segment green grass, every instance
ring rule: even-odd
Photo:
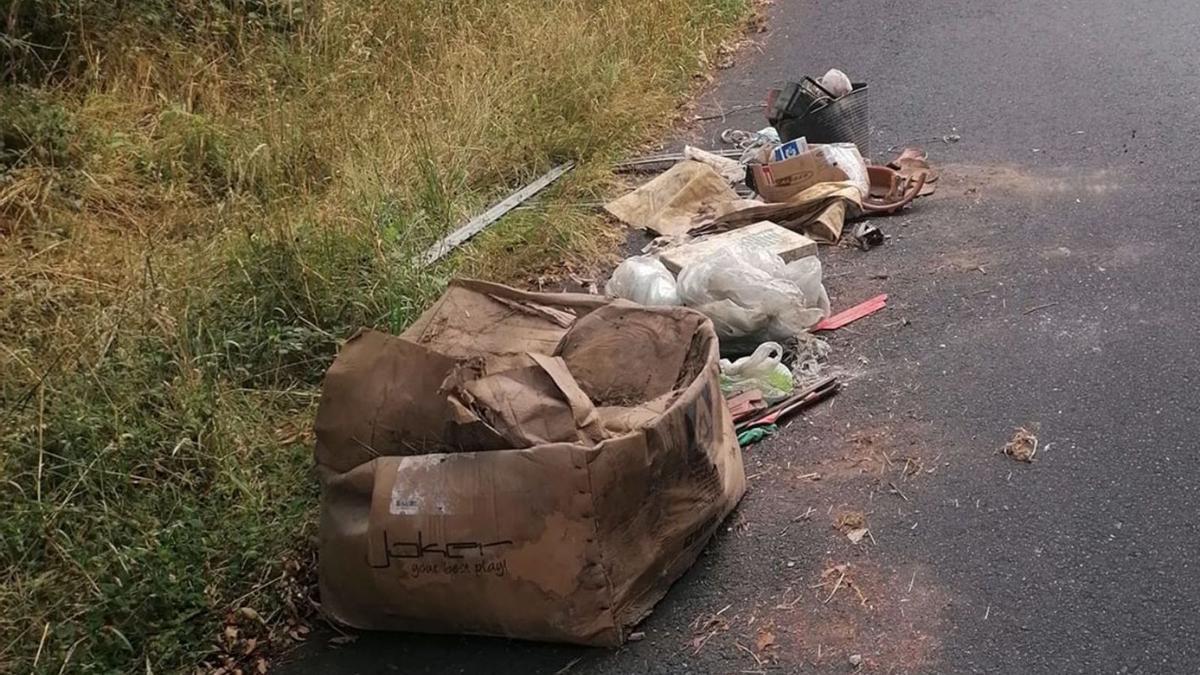
[[[308,614],[316,495],[310,430],[322,376],[341,340],[362,324],[400,331],[459,273],[532,284],[541,276],[584,271],[609,257],[615,235],[591,206],[612,193],[609,162],[666,128],[712,50],[734,33],[746,7],[742,0],[481,0],[467,4],[427,0],[211,0],[80,3],[64,0],[8,0],[0,4],[0,226],[0,572],[0,672],[177,672],[230,657],[251,668],[285,644],[283,630]],[[507,191],[569,158],[580,168],[441,264],[421,269],[412,258],[442,234]],[[247,636],[260,642],[246,655]]]

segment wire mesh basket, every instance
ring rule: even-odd
[[[770,105],[768,119],[780,134],[783,143],[803,136],[811,143],[830,143],[851,142],[857,145],[861,154],[869,156],[869,134],[868,88],[866,83],[853,83],[851,93],[836,98],[811,78],[806,78],[802,83],[789,83],[775,93]]]

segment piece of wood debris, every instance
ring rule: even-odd
[[[735,647],[744,652],[750,655],[756,662],[760,668],[763,664],[762,659],[753,651],[739,642],[735,641]]]
[[[618,172],[642,169],[656,165],[668,165],[686,159],[682,152],[675,152],[648,156],[620,162],[614,165],[613,169]],[[724,149],[711,152],[719,156],[731,158],[740,158],[744,151],[739,149]]]
[[[844,565],[839,577],[829,595],[823,602],[823,604],[828,604],[832,599],[841,586],[846,577],[846,569],[849,565]]]
[[[852,588],[859,597],[861,606],[867,606],[867,599],[861,591],[857,584],[849,583],[848,581],[848,585]]]
[[[548,186],[575,167],[575,162],[570,161],[555,167],[534,181],[521,188],[440,240],[422,254],[419,261],[422,265],[428,265],[437,261],[502,217],[510,211]]]

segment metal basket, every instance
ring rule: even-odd
[[[857,145],[862,155],[869,156],[869,135],[868,88],[866,83],[853,83],[851,92],[839,98],[834,97],[810,77],[799,83],[789,83],[776,94],[768,116],[769,121],[778,131],[783,143],[804,136],[810,143],[828,143],[851,142]]]

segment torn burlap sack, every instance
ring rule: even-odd
[[[743,494],[745,482],[740,452],[718,384],[717,341],[709,320],[684,308],[648,308],[592,296],[526,293],[498,285],[462,281],[453,283],[441,300],[400,337],[364,330],[347,342],[326,377],[316,424],[316,460],[321,483],[320,586],[323,607],[333,619],[363,629],[467,633],[617,646],[684,572]]]

